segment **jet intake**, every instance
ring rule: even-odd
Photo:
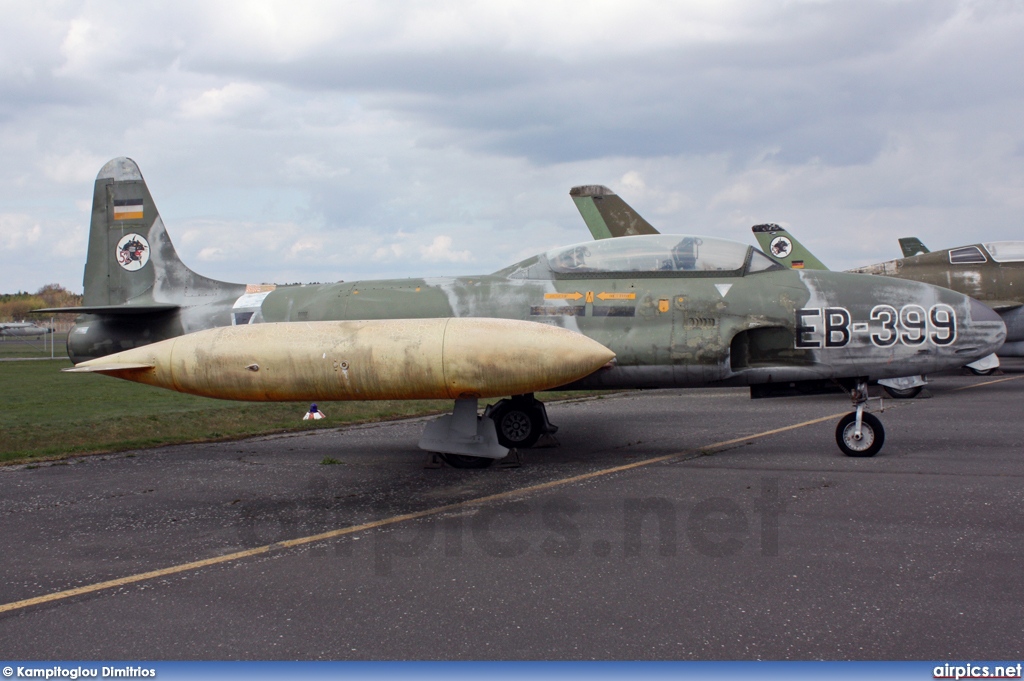
[[[81,363],[65,371],[100,373],[181,392],[215,398],[252,401],[288,401],[482,398],[531,393],[577,381],[602,367],[616,356],[603,345],[576,332],[535,322],[487,318],[444,318],[272,323],[213,328]]]

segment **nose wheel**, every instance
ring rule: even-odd
[[[843,417],[839,422],[836,429],[836,440],[839,447],[846,456],[855,457],[872,457],[880,451],[884,443],[885,434],[881,421],[871,413],[863,413],[858,435],[856,411]]]
[[[856,410],[840,419],[836,429],[836,441],[840,449],[846,456],[855,457],[873,457],[881,450],[884,443],[885,435],[884,428],[880,420],[874,415],[864,410],[869,399],[866,382],[859,382],[851,392],[851,399]]]

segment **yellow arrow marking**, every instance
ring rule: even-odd
[[[636,296],[635,293],[620,293],[602,292],[597,294],[597,298],[603,301],[608,300],[634,300]]]
[[[545,293],[545,299],[560,299],[579,300],[584,295],[578,292],[568,293],[559,293]]]

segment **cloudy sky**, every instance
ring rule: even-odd
[[[490,272],[547,248],[590,238],[567,193],[575,184],[606,183],[662,231],[707,234],[751,242],[750,225],[774,221],[791,229],[827,263],[840,269],[898,256],[898,236],[916,235],[934,249],[980,240],[1024,239],[1024,5],[1014,0],[695,1],[339,2],[0,2],[0,291],[33,290],[52,281],[80,292],[93,180],[105,160],[122,155],[137,160],[183,260],[200,273],[237,282],[289,282]]]

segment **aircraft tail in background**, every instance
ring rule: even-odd
[[[584,185],[573,187],[570,191],[570,195],[595,240],[624,236],[660,233],[615,193],[604,185]]]
[[[761,224],[752,227],[752,231],[763,251],[788,267],[794,269],[825,270],[829,269],[789,233],[777,224]]]
[[[929,253],[929,249],[916,237],[907,237],[898,239],[904,258],[917,255]]]

